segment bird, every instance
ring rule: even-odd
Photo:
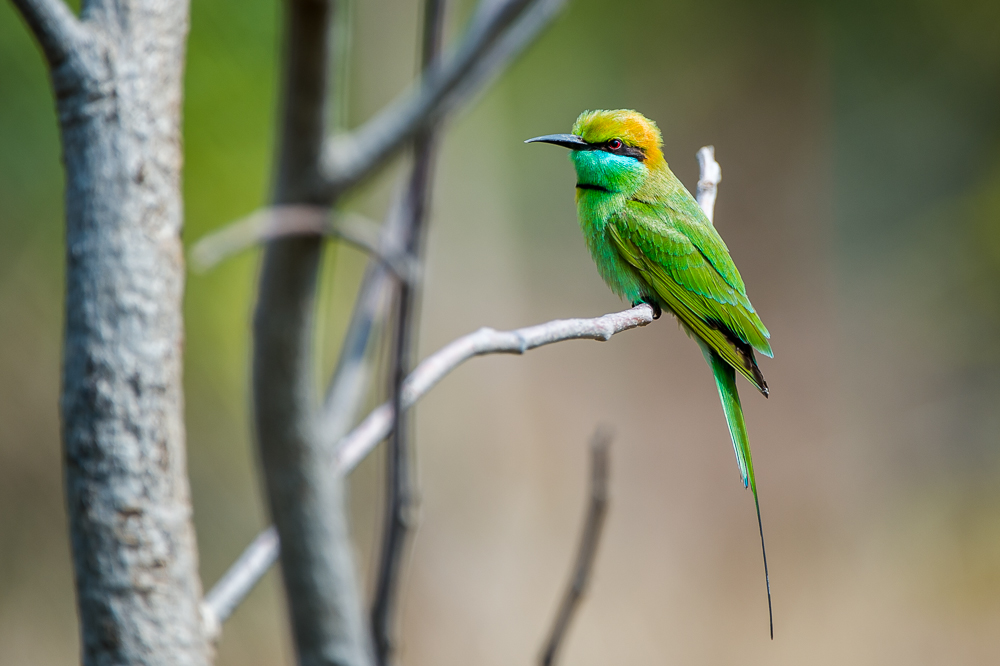
[[[736,381],[737,371],[767,398],[769,389],[755,358],[755,351],[772,358],[770,335],[747,296],[745,284],[722,238],[692,195],[670,169],[662,154],[662,135],[656,123],[632,109],[585,111],[577,118],[570,133],[546,135],[528,139],[524,143],[548,143],[568,148],[577,175],[576,200],[579,225],[599,274],[614,293],[633,304],[648,303],[657,317],[662,310],[672,313],[686,332],[696,340],[712,370],[730,433],[744,487],[752,490],[758,520],[767,592],[771,640],[774,634],[769,577],[757,487],[744,417]]]

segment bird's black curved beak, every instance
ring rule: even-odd
[[[540,142],[553,144],[565,147],[574,150],[585,150],[590,148],[590,145],[579,136],[572,134],[554,134],[536,137],[526,140],[525,143]]]

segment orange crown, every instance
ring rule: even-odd
[[[606,110],[584,111],[573,124],[572,133],[580,137],[589,143],[602,143],[618,137],[624,143],[643,149],[650,164],[663,161],[662,150],[662,135],[656,124],[637,111],[625,109],[618,110]]]

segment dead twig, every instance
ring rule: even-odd
[[[415,264],[396,247],[392,247],[380,241],[380,226],[363,216],[348,212],[335,212],[324,206],[288,204],[262,208],[201,238],[190,250],[191,268],[197,272],[205,272],[224,260],[253,247],[276,239],[298,236],[325,236],[343,241],[365,252],[388,269],[402,281],[411,282],[416,276]]]
[[[606,516],[608,503],[609,449],[612,438],[609,430],[599,427],[591,440],[591,465],[589,499],[582,533],[569,583],[565,591],[540,660],[541,666],[552,666],[555,660],[573,617],[586,592]]]

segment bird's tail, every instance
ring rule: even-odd
[[[734,368],[708,347],[703,344],[702,349],[706,359],[712,368],[732,439],[744,486],[750,488],[753,493],[759,526],[767,589],[771,636],[773,640],[773,615],[771,611],[771,601],[768,571],[758,496],[750,448],[740,399],[737,388]]]

